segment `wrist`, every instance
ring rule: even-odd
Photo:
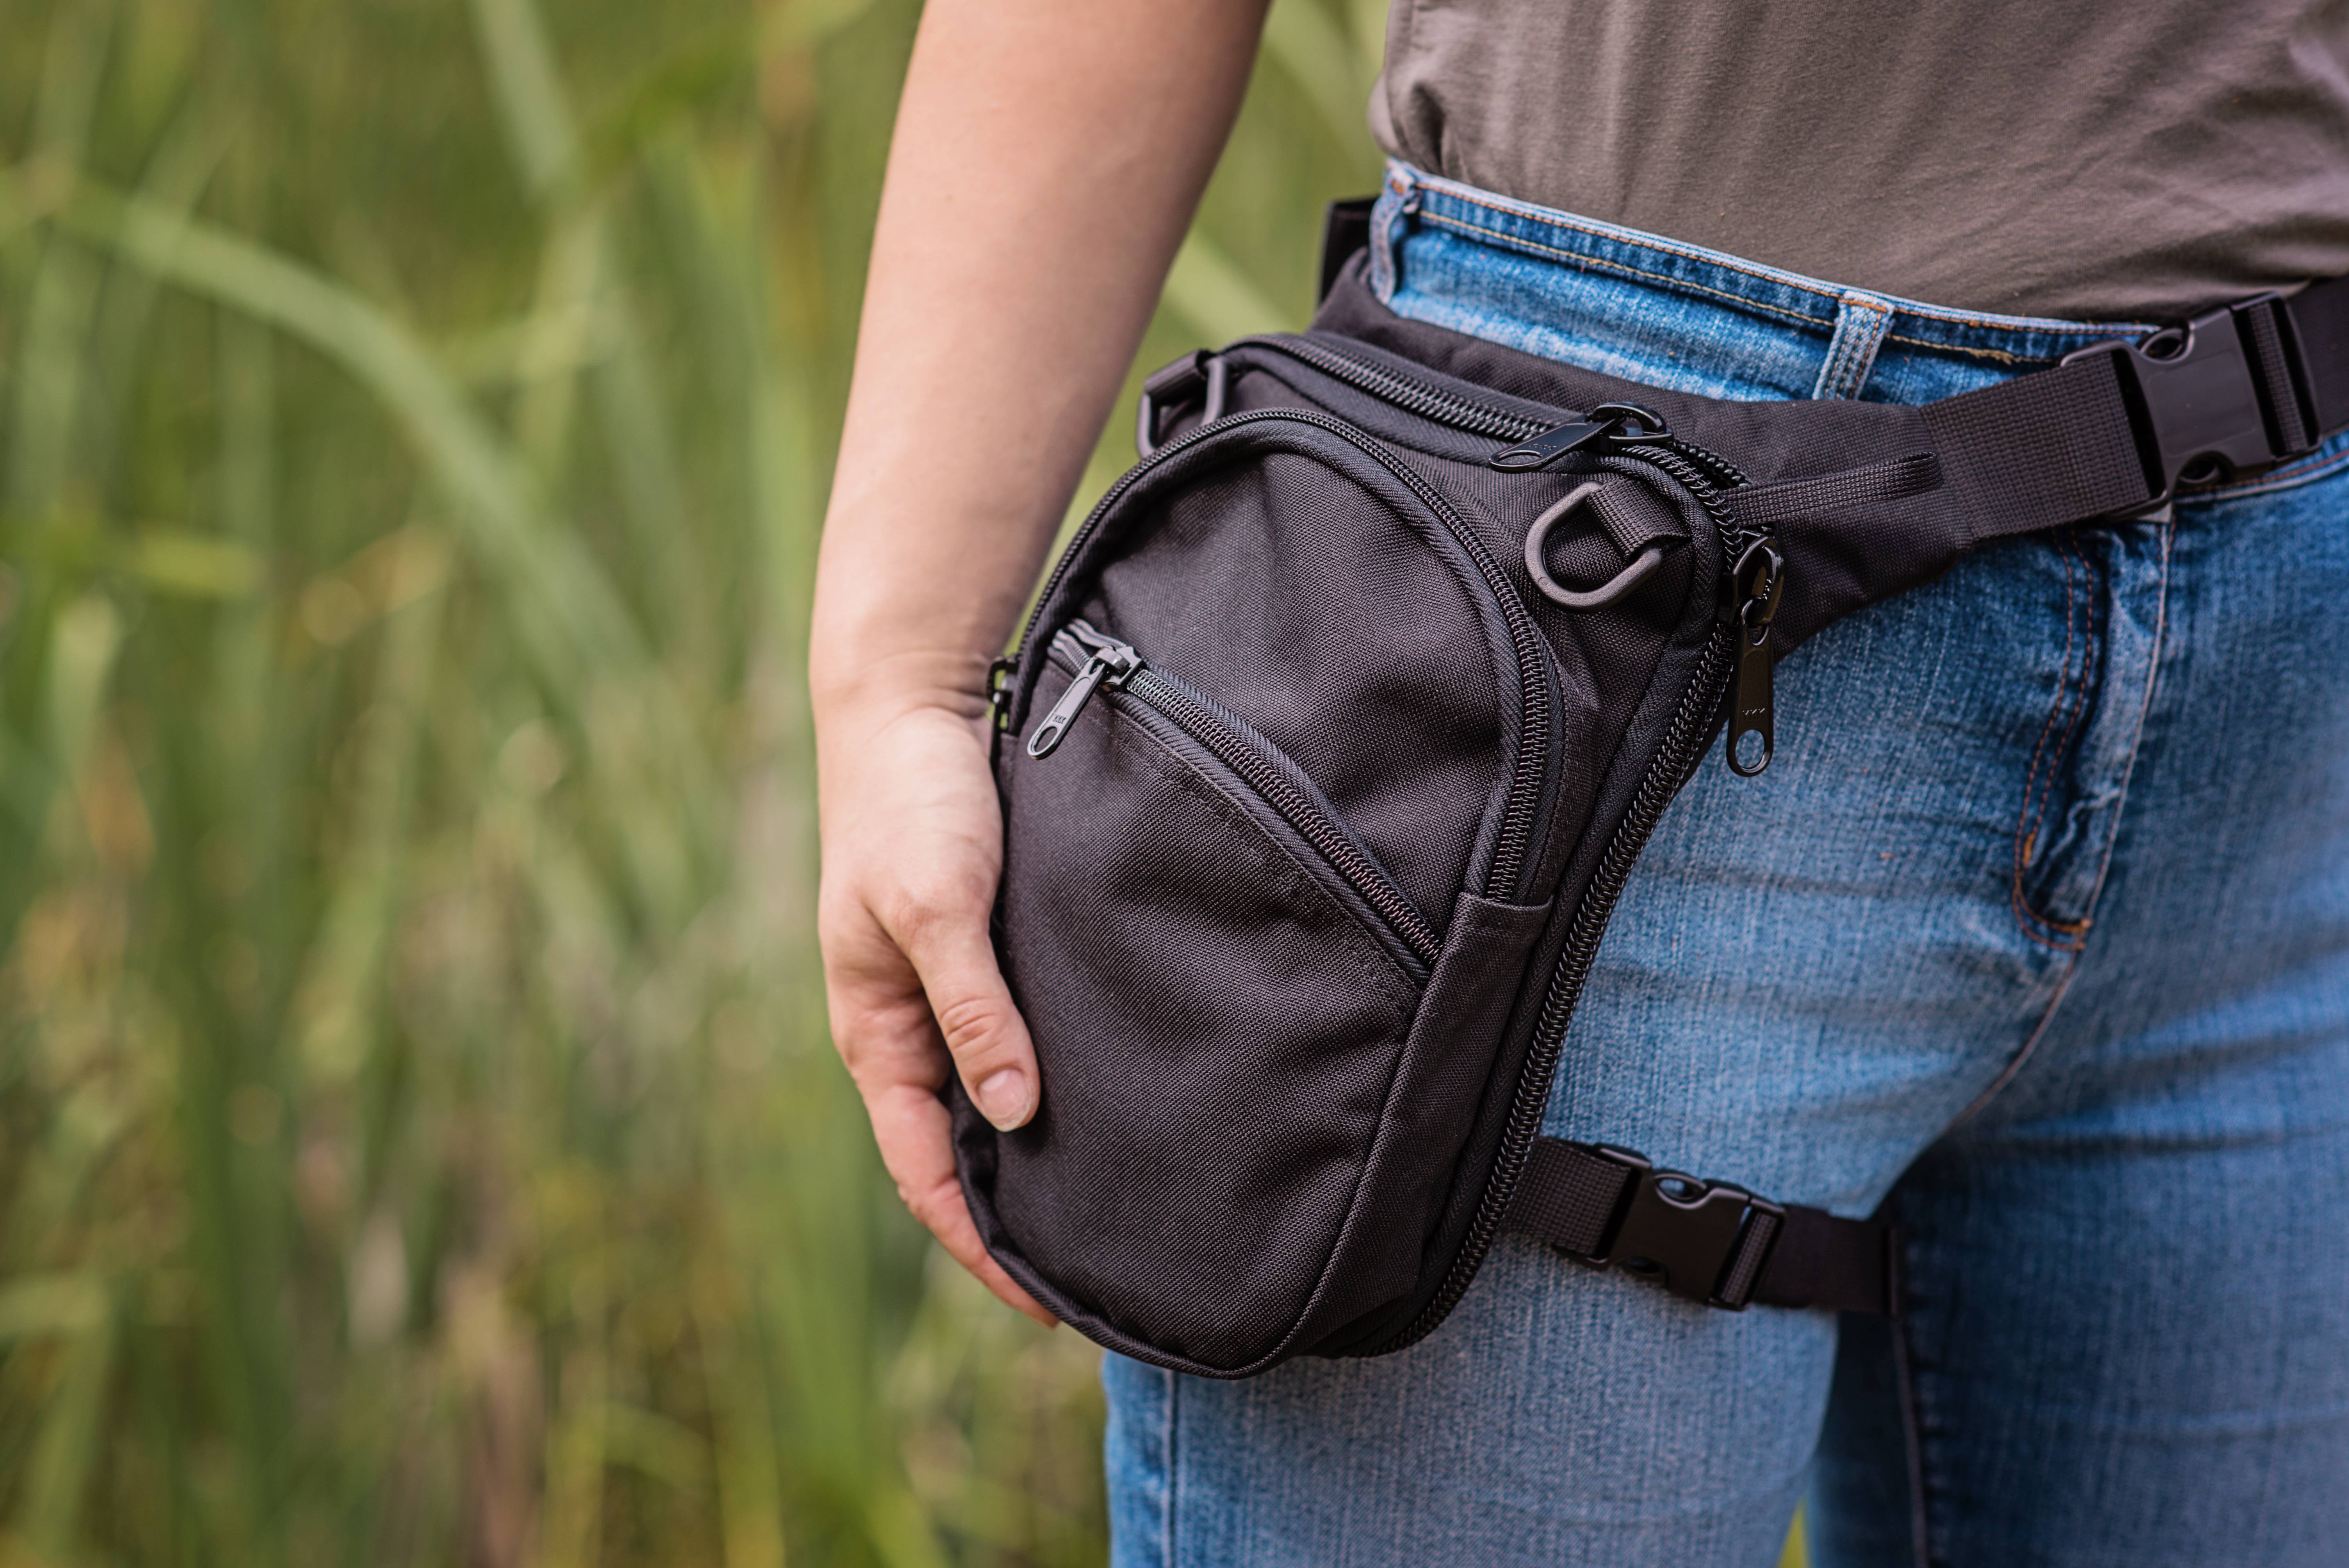
[[[859,728],[879,727],[919,709],[941,710],[970,721],[979,718],[988,707],[988,669],[992,656],[966,649],[916,646],[871,648],[836,647],[811,658],[810,685],[813,719],[820,730],[853,724]]]

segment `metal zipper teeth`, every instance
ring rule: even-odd
[[[1554,428],[1559,420],[1531,417],[1452,393],[1300,338],[1260,335],[1232,346],[1266,348],[1296,358],[1382,400],[1467,432],[1515,442]]]
[[[1434,1330],[1464,1295],[1498,1233],[1538,1133],[1568,1024],[1593,965],[1614,907],[1647,841],[1708,743],[1731,669],[1729,633],[1718,624],[1701,655],[1700,669],[1674,713],[1663,748],[1644,776],[1631,808],[1610,840],[1588,892],[1580,903],[1543,1003],[1528,1058],[1520,1077],[1493,1172],[1464,1248],[1436,1295],[1407,1328],[1364,1355],[1384,1354],[1407,1347]]]
[[[1414,905],[1393,885],[1382,868],[1359,850],[1338,825],[1245,740],[1186,691],[1145,665],[1122,688],[1168,717],[1229,767],[1302,835],[1396,932],[1426,968],[1433,969],[1441,952],[1441,940]]]
[[[1504,613],[1519,670],[1521,707],[1518,748],[1501,831],[1485,891],[1486,896],[1506,898],[1514,892],[1523,866],[1549,763],[1551,717],[1547,673],[1540,634],[1507,577],[1477,536],[1432,486],[1414,471],[1341,421],[1312,411],[1270,409],[1238,414],[1200,428],[1161,448],[1111,487],[1063,552],[1037,598],[1035,616],[1040,616],[1108,511],[1148,470],[1206,438],[1249,422],[1282,419],[1312,425],[1339,437],[1379,463],[1423,501],[1468,554]],[[1037,633],[1038,622],[1032,617],[1021,646]]]

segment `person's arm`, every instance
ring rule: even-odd
[[[884,1159],[906,1204],[957,1257],[1015,1307],[1051,1320],[985,1253],[957,1188],[941,1088],[952,1069],[998,1127],[1019,1127],[1036,1113],[1040,1088],[1031,1044],[995,963],[987,926],[1002,861],[1000,817],[987,757],[984,671],[1007,641],[1149,317],[1169,264],[1237,111],[1262,24],[1266,0],[931,0],[924,14],[890,155],[843,438],[819,561],[811,654],[823,857],[819,923],[833,1037],[865,1101]]]

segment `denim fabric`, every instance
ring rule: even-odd
[[[1242,1384],[1189,1380],[1112,1357],[1106,1367],[1114,1560],[1123,1568],[1251,1564],[1771,1564],[1806,1489],[1816,1562],[1829,1564],[2339,1564],[2349,1560],[2349,443],[2336,438],[2312,459],[2143,521],[2023,538],[1982,551],[1938,583],[1836,624],[1779,668],[1776,763],[1758,780],[1708,764],[1671,809],[1622,900],[1567,1045],[1545,1131],[1630,1145],[1669,1165],[1859,1216],[1888,1202],[1904,1228],[1905,1317],[1896,1326],[1770,1308],[1724,1314],[1506,1237],[1448,1324],[1411,1351],[1371,1361],[1297,1363]],[[1399,313],[1651,384],[1732,397],[1930,400],[2036,367],[2122,327],[1987,316],[1876,297],[1393,169],[1373,230],[1376,286]]]

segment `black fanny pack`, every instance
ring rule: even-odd
[[[1058,1315],[1105,1346],[1193,1374],[1247,1377],[1297,1355],[1374,1355],[1411,1345],[1445,1318],[1500,1232],[1515,1229],[1704,1303],[1888,1311],[1896,1295],[1885,1229],[1657,1166],[1637,1152],[1538,1136],[1554,1066],[1612,907],[1651,830],[1725,723],[1732,766],[1759,772],[1772,748],[1772,662],[1846,613],[1933,578],[1984,540],[2158,510],[2177,490],[2269,469],[2349,421],[2349,283],[2242,303],[2137,345],[2104,345],[2054,367],[1932,405],[1726,402],[1640,387],[1394,316],[1370,294],[1358,262],[1338,276],[1311,330],[1192,356],[1150,379],[1140,413],[1143,459],[1103,498],[1050,576],[1017,655],[999,665],[997,769],[1007,836],[996,948],[1035,1040],[1045,1092],[1030,1125],[1000,1134],[950,1085],[962,1186],[982,1237],[1008,1272]]]

